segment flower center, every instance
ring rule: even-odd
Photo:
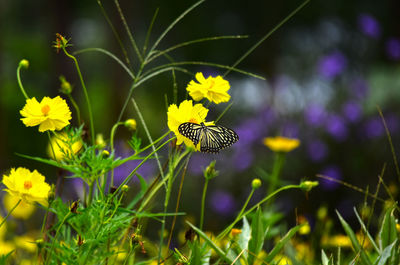
[[[189,121],[189,122],[198,124],[197,120],[195,118],[191,118]]]
[[[43,114],[43,115],[47,116],[50,110],[50,106],[48,105],[46,105],[42,107],[41,110]]]
[[[28,190],[32,188],[32,182],[30,181],[25,181],[24,184],[24,189]]]

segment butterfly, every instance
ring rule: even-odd
[[[196,147],[200,141],[200,151],[208,153],[217,153],[221,150],[230,146],[239,140],[238,134],[231,129],[222,126],[212,125],[207,126],[203,123],[198,124],[196,123],[186,122],[179,125],[178,130],[180,134],[191,140]]]

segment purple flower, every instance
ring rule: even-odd
[[[234,165],[237,170],[242,171],[250,167],[254,159],[254,158],[253,154],[249,148],[241,148],[240,151],[235,152],[234,159]]]
[[[369,89],[368,84],[366,80],[360,77],[358,77],[352,81],[350,86],[352,93],[356,98],[361,99],[365,98],[366,95]]]
[[[384,133],[385,132],[384,127],[382,121],[380,117],[375,117],[370,119],[364,124],[363,129],[363,131],[365,136],[370,139],[375,138],[381,137]]]
[[[317,162],[321,161],[326,157],[328,153],[328,149],[325,143],[317,139],[312,141],[307,145],[307,151],[309,156],[312,161]]]
[[[333,79],[334,78],[343,72],[347,66],[347,59],[341,52],[337,51],[330,54],[324,56],[319,60],[318,65],[318,72],[324,77],[329,79]]]
[[[326,176],[332,179],[339,180],[343,179],[342,178],[340,168],[334,165],[330,165],[321,171],[321,175]],[[338,182],[323,178],[320,182],[321,185],[324,189],[329,190],[333,190],[337,188],[340,184]]]
[[[347,103],[343,105],[342,110],[343,114],[347,120],[351,122],[355,122],[359,120],[360,119],[362,114],[362,110],[360,105],[354,102],[347,102]]]
[[[317,127],[322,125],[325,120],[326,116],[326,112],[325,111],[321,106],[317,105],[312,105],[305,109],[305,113],[304,114],[306,122],[310,125],[315,126]]]
[[[386,53],[389,58],[393,60],[400,60],[400,39],[398,38],[391,38],[387,40],[385,44]]]
[[[292,122],[293,123],[288,123],[284,124],[282,131],[282,136],[288,137],[291,138],[299,138],[299,129],[298,125]]]
[[[372,16],[369,14],[363,13],[365,14],[360,14],[358,17],[358,25],[361,32],[370,37],[375,39],[379,38],[381,34],[381,30],[379,22]]]
[[[329,115],[326,121],[325,126],[326,131],[335,139],[338,141],[342,141],[346,139],[348,135],[348,130],[345,122],[343,118],[337,115],[332,114],[334,115]]]
[[[211,195],[211,206],[214,211],[222,215],[228,216],[233,214],[233,213],[235,209],[235,202],[234,198],[230,193],[223,191],[214,191]]]

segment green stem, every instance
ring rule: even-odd
[[[67,52],[64,46],[62,48],[65,54],[74,61],[75,65],[76,68],[78,73],[85,97],[88,108],[90,123],[91,139],[93,145],[95,142],[95,134],[93,116],[92,109],[87,90],[78,62],[76,58],[72,55]]]
[[[89,184],[89,193],[87,202],[87,206],[91,203],[93,195],[93,186],[94,182],[92,180]]]
[[[29,98],[22,84],[20,74],[20,70],[22,66],[21,63],[20,63],[17,68],[17,78],[18,84],[22,93],[27,100]]]
[[[275,152],[275,159],[272,172],[269,179],[269,186],[267,192],[267,194],[269,194],[274,191],[279,181],[279,177],[283,166],[284,165],[285,157],[286,153],[281,152],[277,152],[276,154]]]
[[[203,189],[201,204],[201,208],[200,219],[199,229],[201,230],[203,229],[204,215],[205,202],[206,194],[208,186],[209,179],[207,178],[205,178],[205,183]]]
[[[61,223],[60,223],[54,236],[53,241],[51,245],[50,251],[48,253],[48,257],[47,255],[46,262],[43,264],[48,264],[48,263],[50,260],[51,253],[52,253],[54,248],[55,242],[57,238],[59,232],[61,228],[65,222],[68,217],[73,213],[69,212],[65,215],[65,216]]]
[[[14,206],[8,213],[5,218],[4,218],[0,224],[0,227],[4,224],[10,215],[20,203],[21,203],[22,199],[19,199],[19,200]]]
[[[49,142],[53,156],[53,159],[56,160],[57,160],[56,157],[52,141],[49,131],[47,131],[48,136],[49,140]]]
[[[80,110],[79,107],[76,102],[73,98],[71,94],[68,94],[69,99],[74,107],[77,115],[78,124],[81,124]]]
[[[110,135],[110,151],[113,152],[114,150],[114,137],[116,132],[117,126],[125,124],[122,122],[118,122],[112,127]],[[110,186],[111,188],[114,184],[114,170],[113,168],[111,172]],[[102,180],[103,182],[101,183],[105,185],[105,174]]]
[[[301,185],[286,185],[288,186],[284,186],[274,191],[259,202],[253,206],[248,210],[243,213],[236,218],[234,222],[233,222],[222,232],[218,235],[216,239],[217,241],[221,239],[233,228],[235,224],[245,216],[246,216],[253,211],[262,204],[269,200],[279,193],[280,192],[289,189],[301,189]]]

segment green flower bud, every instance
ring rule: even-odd
[[[103,150],[102,152],[102,156],[104,157],[108,157],[110,154],[111,153],[107,150]]]
[[[19,62],[19,66],[22,68],[27,69],[29,66],[29,61],[25,59],[23,59]]]
[[[123,192],[127,192],[129,190],[129,186],[128,185],[124,185],[121,187],[121,191]]]
[[[314,187],[318,186],[318,181],[304,181],[300,183],[300,188],[307,192],[308,192]]]
[[[205,178],[210,180],[211,179],[217,176],[219,171],[215,170],[215,165],[216,161],[215,160],[211,162],[210,163],[204,171],[204,174]]]
[[[137,124],[135,119],[129,119],[127,120],[126,120],[124,124],[128,129],[132,130],[136,130],[136,128]]]
[[[261,187],[262,183],[260,179],[256,178],[254,180],[253,178],[252,184],[252,188],[255,189],[259,189],[257,188]]]
[[[63,93],[68,95],[69,94],[72,92],[72,85],[66,80],[64,76],[60,76],[59,78],[61,83],[60,91]]]
[[[102,149],[106,147],[106,143],[104,139],[103,134],[98,134],[97,133],[95,142],[99,149]]]

